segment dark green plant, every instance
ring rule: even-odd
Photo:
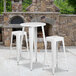
[[[74,11],[73,7],[72,7],[68,5],[68,1],[66,0],[55,0],[54,3],[55,3],[57,7],[59,7],[61,13],[64,14],[70,14],[74,13]]]
[[[70,5],[74,8],[74,12],[76,15],[76,0],[68,0],[69,5]]]
[[[9,12],[12,10],[11,7],[11,0],[6,0],[6,11]],[[4,0],[0,0],[0,13],[1,15],[4,11]]]
[[[56,5],[56,6],[60,8],[60,12],[63,14],[71,14],[76,13],[76,0],[54,0],[54,2]],[[23,0],[22,7],[23,5],[23,11],[26,12],[26,8],[32,3],[32,0]],[[11,4],[11,0],[6,0],[6,8],[7,12],[11,12],[12,11]],[[0,0],[0,15],[3,11],[4,13],[4,0]],[[68,4],[69,2],[69,6]]]
[[[6,8],[7,12],[11,12],[12,10],[11,4],[11,0],[6,0]]]
[[[27,7],[31,4],[32,4],[32,0],[23,0],[23,5],[22,3],[23,9],[24,13],[25,12]]]
[[[25,12],[27,7],[32,3],[32,0],[23,0],[23,4],[22,2],[23,8],[24,13]],[[11,0],[6,0],[6,10],[7,12],[11,12],[12,11]],[[0,15],[3,11],[4,13],[4,0],[0,0]]]
[[[3,0],[0,0],[0,14],[2,14],[4,7],[3,8],[4,4],[3,6]]]

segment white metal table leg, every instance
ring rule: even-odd
[[[68,72],[68,65],[66,53],[65,49],[64,38],[62,42],[63,46],[63,49],[65,58],[65,62],[67,69]]]
[[[45,37],[44,26],[42,26],[42,30],[44,43],[45,48],[44,59],[44,66],[46,64],[47,56],[47,43],[45,39]]]
[[[37,63],[37,28],[35,26],[34,31],[34,43],[35,55],[35,60]]]
[[[34,30],[31,26],[29,29],[29,39],[30,51],[30,69],[32,72],[33,60],[33,36]]]
[[[46,65],[47,55],[47,40],[45,43],[45,50],[44,61],[44,65]]]

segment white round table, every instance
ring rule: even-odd
[[[45,44],[45,36],[44,27],[46,24],[47,23],[37,22],[29,22],[27,23],[23,23],[19,24],[23,27],[23,29],[26,27],[30,28],[29,29],[29,39],[30,53],[30,68],[32,71],[33,59],[33,51],[35,49],[35,54],[36,58],[35,56],[37,62],[37,27],[41,27],[42,29],[43,36],[44,42]],[[33,43],[34,45],[34,49],[33,48]]]

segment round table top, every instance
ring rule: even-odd
[[[19,24],[23,27],[39,27],[47,25],[45,24],[47,23],[39,22],[27,22],[25,23],[24,23]]]

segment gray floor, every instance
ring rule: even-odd
[[[36,64],[35,61],[35,57],[34,57],[33,62],[34,61],[33,67],[33,71],[30,71],[29,57],[29,53],[25,52],[25,50],[23,50],[21,59],[19,65],[17,65],[16,59],[17,51],[15,49],[10,52],[9,48],[7,48],[0,46],[0,76],[53,76],[51,71],[51,56],[51,52],[48,52],[47,63],[49,66],[50,64],[50,67],[46,68],[48,69],[43,70],[43,64],[44,56],[44,52],[41,51],[45,51],[44,50],[40,50],[41,52],[38,52],[38,61]],[[76,76],[76,47],[66,47],[68,60],[67,60],[69,68],[68,73],[66,70],[66,66],[64,62],[64,56],[62,52],[57,53],[59,54],[59,67],[56,71],[55,76]],[[35,55],[34,53],[33,56],[36,56]]]

